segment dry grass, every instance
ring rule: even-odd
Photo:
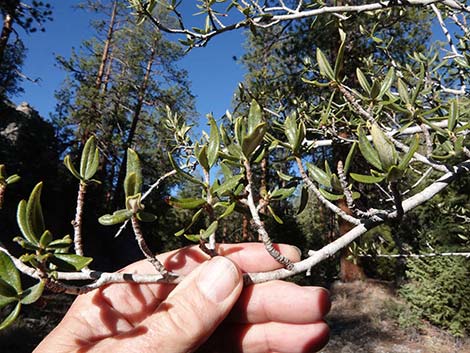
[[[404,305],[394,294],[392,289],[385,284],[371,281],[366,282],[344,283],[335,283],[331,289],[333,304],[331,312],[326,318],[331,328],[331,337],[330,342],[321,353],[446,353],[463,352],[470,353],[470,338],[458,339],[420,320],[416,326],[405,329],[399,327],[396,318],[399,311],[405,309]]]

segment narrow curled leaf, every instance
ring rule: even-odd
[[[351,178],[361,183],[371,184],[378,183],[384,180],[385,178],[385,176],[381,175],[382,176],[363,175],[362,174],[350,173]]]
[[[207,156],[209,167],[213,166],[217,160],[219,150],[220,142],[220,137],[218,128],[216,123],[214,119],[211,115],[208,116],[211,129],[210,130],[210,138],[207,151]]]
[[[93,158],[87,162],[86,171],[84,177],[85,180],[91,180],[92,178],[95,174],[98,168],[99,164],[99,153],[97,148],[95,148],[95,150],[93,154]]]
[[[381,164],[385,170],[388,170],[392,165],[396,165],[398,161],[398,155],[396,150],[393,144],[387,135],[374,123],[371,128],[371,133],[373,142],[378,154]]]
[[[410,97],[408,91],[408,89],[404,82],[399,78],[398,77],[397,86],[399,94],[399,95],[402,101],[407,104],[410,104]]]
[[[226,209],[218,218],[219,220],[224,218],[232,214],[235,209],[236,203],[234,202],[232,202]]]
[[[285,119],[284,124],[284,132],[290,145],[291,145],[293,149],[296,143],[297,131],[297,124],[295,114],[291,114]]]
[[[199,163],[203,169],[207,171],[210,169],[209,164],[207,153],[207,145],[203,145],[200,149],[197,143],[196,145],[197,147],[195,151],[196,153],[196,157]]]
[[[24,238],[30,243],[36,245],[38,244],[38,240],[30,231],[27,218],[27,214],[26,210],[27,206],[27,201],[25,200],[21,200],[18,206],[17,213],[17,223]]]
[[[41,248],[46,248],[52,240],[53,238],[51,233],[49,230],[45,230],[41,237],[40,236],[39,244]]]
[[[142,211],[138,211],[136,215],[138,220],[142,221],[143,222],[154,222],[157,218],[157,216],[149,212]]]
[[[304,211],[308,203],[309,194],[308,189],[309,188],[303,187],[302,186],[300,201],[299,210],[298,208],[297,215],[298,215]]]
[[[10,285],[10,286],[14,288],[17,293],[19,293],[22,291],[21,284],[20,276],[18,271],[10,257],[4,252],[0,250],[0,278]]]
[[[206,185],[200,180],[183,171],[177,164],[173,157],[171,153],[168,153],[169,159],[172,166],[180,176],[181,176],[185,179],[195,184],[198,184],[204,186]]]
[[[331,81],[335,81],[335,77],[334,72],[327,59],[323,52],[318,48],[317,47],[316,56],[320,71],[320,73]]]
[[[357,146],[357,142],[354,142],[351,147],[348,153],[343,169],[345,175],[347,175],[348,171],[349,171],[352,159],[355,153],[356,148]]]
[[[15,288],[14,288],[8,283],[7,283],[4,279],[0,278],[0,298],[13,298],[17,298],[18,294]]]
[[[337,201],[344,198],[344,195],[340,194],[341,195],[331,193],[322,188],[320,188],[319,191],[327,200],[333,201]]]
[[[283,224],[283,220],[277,215],[271,206],[272,205],[268,205],[267,207],[270,213],[273,217],[276,222],[280,224]]]
[[[222,184],[217,187],[213,189],[213,193],[214,193],[220,196],[224,195],[227,191],[230,191],[234,189],[240,182],[243,178],[244,176],[243,174],[239,174],[225,180]]]
[[[69,171],[71,172],[74,177],[80,180],[81,180],[81,177],[77,170],[75,168],[71,160],[70,154],[64,157],[64,164]]]
[[[459,115],[459,107],[458,103],[456,99],[453,99],[451,103],[450,108],[448,122],[448,129],[449,131],[453,131],[456,125]]]
[[[135,177],[133,189],[134,192],[131,194],[126,193],[126,197],[134,195],[141,192],[142,184],[142,170],[140,160],[138,154],[132,149],[128,148],[127,152],[126,175],[126,179],[130,174],[135,174]]]
[[[52,258],[52,262],[60,266],[62,265],[65,270],[72,270],[79,271],[85,267],[94,260],[90,257],[86,257],[74,254],[64,254],[56,253]]]
[[[263,122],[262,119],[262,110],[260,106],[257,101],[253,99],[250,104],[250,109],[248,115],[248,126],[247,135],[248,135],[252,134],[256,127]]]
[[[270,193],[270,199],[278,200],[282,200],[287,198],[293,194],[295,192],[296,188],[295,185],[294,187],[288,188],[279,188]]]
[[[31,304],[37,301],[41,296],[43,292],[45,285],[45,281],[42,281],[42,280],[33,286],[28,288],[22,293],[20,301],[23,304]]]
[[[380,92],[378,97],[379,99],[383,97],[383,95],[387,93],[390,89],[394,79],[394,69],[395,68],[391,67],[384,79],[384,80],[381,85]]]
[[[28,227],[31,234],[36,240],[41,236],[45,229],[44,220],[41,206],[40,201],[42,186],[42,182],[39,182],[32,191],[28,200],[26,207],[26,218]]]
[[[169,196],[165,200],[169,205],[177,208],[188,209],[192,209],[199,208],[206,204],[207,201],[205,199],[187,198],[180,198],[180,199],[173,197]]]
[[[22,303],[18,302],[15,307],[10,313],[0,324],[0,331],[11,325],[15,320],[18,316],[20,312],[21,308],[21,304]]]
[[[96,147],[95,137],[91,136],[86,142],[82,151],[81,157],[80,170],[80,175],[84,178],[86,174],[88,165],[92,163],[94,158]]]
[[[361,68],[356,68],[356,75],[358,79],[359,83],[366,93],[370,96],[371,91],[371,87],[367,79],[364,74],[360,69]]]
[[[201,239],[206,239],[210,237],[211,235],[215,233],[218,227],[218,221],[216,220],[217,221],[213,221],[205,231],[201,231],[200,236]]]
[[[331,180],[328,174],[324,171],[318,167],[311,163],[307,163],[307,168],[309,172],[310,177],[320,184],[327,187],[331,187]]]
[[[99,223],[106,226],[118,224],[124,222],[132,217],[133,213],[131,210],[123,209],[121,210],[115,211],[112,215],[108,214],[101,216],[98,220]]]
[[[342,73],[345,44],[345,36],[341,36],[343,37],[341,41],[340,48],[339,46],[337,57],[335,63],[334,70],[334,74],[335,80],[339,82],[341,78],[340,75]]]
[[[368,140],[362,128],[358,128],[358,138],[359,148],[364,158],[372,165],[376,168],[380,170],[382,170],[382,165],[378,154],[376,150],[373,148],[371,144]]]
[[[5,181],[7,185],[10,185],[17,182],[22,178],[16,174],[13,175],[9,176]]]
[[[138,190],[137,180],[137,176],[136,174],[132,172],[127,174],[124,181],[124,189],[126,198],[132,196],[140,192],[139,188]]]
[[[265,134],[267,130],[267,123],[264,122],[257,125],[250,134],[243,139],[242,147],[242,151],[245,157],[249,158],[254,151],[258,148],[263,140]]]
[[[417,133],[413,138],[413,140],[411,146],[410,146],[408,151],[400,162],[398,166],[399,170],[404,170],[406,169],[414,154],[418,149],[419,147],[419,136]]]

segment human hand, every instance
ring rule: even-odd
[[[218,247],[219,256],[207,261],[207,256],[195,247],[184,248],[157,256],[168,270],[187,276],[180,284],[138,284],[132,283],[112,284],[80,296],[75,301],[60,324],[41,342],[34,352],[111,352],[162,353],[193,352],[199,348],[201,352],[313,352],[318,350],[327,342],[329,330],[323,319],[330,307],[327,291],[317,287],[304,287],[281,281],[275,281],[243,287],[242,272],[261,272],[274,270],[280,266],[265,250],[262,244],[255,243],[229,245],[223,244]],[[155,268],[145,260],[127,266],[123,271],[138,273],[155,273]],[[299,254],[292,246],[280,245],[279,250],[294,262],[299,261]]]

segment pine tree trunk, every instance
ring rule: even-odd
[[[7,13],[6,13],[4,17],[2,29],[0,36],[0,65],[4,60],[5,52],[11,32],[12,32],[12,28],[14,20],[13,14]]]

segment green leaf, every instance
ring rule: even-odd
[[[51,232],[47,230],[45,230],[41,237],[39,241],[39,244],[41,248],[46,248],[52,240],[53,238]]]
[[[287,138],[289,143],[292,147],[293,149],[296,144],[297,136],[297,124],[295,114],[291,114],[285,119],[284,124],[284,132]]]
[[[236,203],[234,202],[232,202],[218,218],[219,220],[224,218],[232,214],[235,209]]]
[[[0,297],[7,298],[17,298],[18,294],[18,293],[15,288],[14,288],[8,283],[4,280],[5,279],[0,278]]]
[[[393,165],[397,165],[398,161],[398,155],[396,150],[393,144],[390,140],[388,136],[374,123],[371,128],[371,133],[373,142],[376,150],[377,150],[379,158],[381,162],[382,167],[387,170]]]
[[[404,170],[399,169],[398,166],[393,165],[388,169],[386,178],[387,182],[395,182],[399,180],[403,177],[404,171]]]
[[[200,235],[190,234],[184,234],[184,237],[191,241],[195,242],[199,242],[200,240]]]
[[[136,215],[138,220],[142,221],[143,222],[154,222],[156,219],[157,221],[157,216],[151,213],[142,211],[138,211]]]
[[[374,100],[375,99],[378,97],[380,92],[381,86],[379,81],[374,79],[373,82],[371,89],[370,96],[370,98]]]
[[[350,173],[351,178],[361,183],[371,184],[378,183],[384,180],[385,178],[385,176],[379,176],[365,175],[353,173]]]
[[[0,279],[4,280],[8,284],[15,289],[16,292],[19,293],[22,291],[21,284],[20,276],[18,270],[9,256],[4,252],[0,250]]]
[[[69,234],[60,239],[54,240],[49,243],[47,247],[47,249],[59,249],[68,248],[73,241],[72,240]]]
[[[80,171],[80,175],[84,180],[88,180],[92,178],[96,172],[99,164],[99,154],[98,150],[96,146],[96,141],[94,136],[91,136],[86,142],[82,152],[81,158]]]
[[[351,147],[348,153],[344,166],[343,171],[344,169],[344,173],[346,176],[350,168],[351,162],[355,152],[357,144],[358,143],[354,142]]]
[[[386,94],[389,91],[394,80],[394,69],[395,68],[391,67],[383,81],[381,85],[380,94],[379,92],[378,98],[381,99],[385,93]]]
[[[271,206],[272,205],[268,205],[267,207],[270,213],[273,217],[276,222],[280,224],[283,224],[283,220],[276,214]]]
[[[288,188],[282,188],[276,189],[272,192],[270,194],[270,199],[277,200],[282,200],[287,198],[293,194],[295,192],[296,188],[295,185],[294,187]]]
[[[27,219],[27,215],[26,211],[27,203],[25,200],[21,200],[18,206],[17,213],[17,223],[24,238],[30,243],[35,245],[39,244],[37,238],[30,232]]]
[[[31,304],[37,301],[41,296],[43,292],[45,285],[45,281],[40,281],[35,285],[27,289],[22,293],[20,302],[23,304]]]
[[[333,70],[330,65],[326,57],[322,51],[318,48],[317,47],[316,56],[320,71],[320,73],[331,81],[335,81],[335,76]]]
[[[131,218],[133,214],[132,210],[123,209],[121,210],[115,211],[112,215],[108,214],[101,216],[98,220],[99,223],[106,226],[122,223]]]
[[[331,193],[322,188],[320,188],[319,191],[327,200],[333,201],[337,201],[344,198],[344,195],[340,195]]]
[[[331,187],[331,183],[330,178],[327,173],[318,167],[311,163],[307,163],[307,168],[309,172],[310,177],[320,184],[330,188]]]
[[[218,221],[216,220],[217,221],[213,221],[205,231],[201,230],[199,237],[202,239],[206,239],[210,237],[213,233],[214,234],[218,227]]]
[[[459,115],[459,107],[458,103],[456,99],[455,99],[451,101],[449,114],[448,123],[448,129],[449,131],[453,131],[456,125]]]
[[[210,130],[210,139],[207,152],[207,156],[209,165],[209,167],[212,167],[215,163],[217,161],[219,148],[220,144],[220,137],[218,128],[216,123],[212,115],[208,116],[211,129]]]
[[[9,185],[13,184],[17,182],[22,178],[16,174],[9,176],[5,181],[7,185]]]
[[[202,168],[207,171],[209,170],[209,164],[207,154],[207,145],[203,145],[200,149],[197,143],[196,145],[195,151],[196,157],[197,159]]]
[[[257,125],[250,134],[243,139],[242,147],[242,151],[244,155],[247,159],[250,158],[251,154],[258,148],[263,140],[265,134],[267,130],[267,123],[264,122]]]
[[[172,166],[180,176],[181,176],[185,179],[195,184],[201,185],[205,187],[206,185],[200,180],[183,171],[176,163],[171,154],[172,153],[168,153],[169,159]]]
[[[9,304],[14,303],[12,302],[18,301],[18,298],[16,297],[5,297],[0,295],[0,309],[4,307]]]
[[[367,79],[363,73],[360,69],[361,68],[356,68],[356,73],[359,83],[366,93],[370,96],[371,91],[371,87]]]
[[[0,330],[2,330],[4,329],[13,323],[18,316],[20,312],[21,308],[21,304],[22,303],[18,302],[14,309],[0,324]]]
[[[309,194],[308,189],[307,187],[302,187],[301,194],[299,209],[298,208],[297,215],[298,215],[304,211],[308,203]]]
[[[71,269],[72,270],[79,271],[85,267],[94,260],[90,257],[86,257],[74,254],[54,254],[51,260],[54,263],[60,266],[66,264],[70,266],[64,266],[65,270]]]
[[[382,170],[382,165],[377,152],[372,146],[368,140],[362,128],[358,127],[358,138],[359,148],[364,158],[372,165],[379,170]]]
[[[42,186],[42,182],[39,182],[35,187],[31,193],[26,206],[26,219],[29,231],[32,236],[33,236],[37,244],[37,239],[44,233],[45,228],[42,210],[41,206],[40,201]]]
[[[99,165],[99,154],[98,149],[95,149],[95,154],[94,152],[93,159],[87,165],[86,172],[84,176],[84,179],[87,180],[91,180],[92,178],[95,174],[98,169]]]
[[[342,72],[344,54],[345,42],[345,36],[341,41],[340,48],[339,46],[337,57],[335,62],[334,73],[335,80],[339,82],[341,80],[340,76],[341,70]]]
[[[263,123],[262,116],[262,110],[260,106],[257,101],[253,99],[250,104],[250,109],[248,115],[248,126],[247,135],[251,135],[259,124]]]
[[[407,87],[406,86],[403,81],[399,78],[398,77],[397,86],[399,94],[399,95],[402,101],[407,104],[410,104],[410,99]]]
[[[86,173],[86,169],[87,167],[88,161],[93,159],[92,155],[93,155],[96,146],[95,144],[95,140],[94,136],[91,136],[86,142],[82,151],[81,157],[80,168],[80,174],[82,178],[83,178]]]
[[[280,171],[276,171],[276,172],[280,178],[281,179],[285,181],[291,181],[293,178],[293,176],[285,174]]]
[[[180,198],[182,199],[175,198],[170,196],[165,199],[166,203],[167,203],[171,206],[178,208],[185,209],[192,209],[199,208],[206,204],[208,202],[204,199],[196,198]]]
[[[137,175],[134,173],[128,173],[125,178],[124,183],[124,189],[126,198],[134,195],[138,193],[139,192],[137,182]]]
[[[224,195],[227,191],[230,191],[234,189],[240,182],[243,178],[244,176],[243,174],[239,174],[225,180],[222,184],[215,188],[214,187],[213,193],[214,193],[220,196]]]
[[[408,151],[400,162],[398,166],[399,170],[404,170],[406,169],[414,154],[418,149],[419,147],[419,143],[420,139],[418,134],[416,134],[413,139],[411,146],[410,146]]]
[[[135,174],[135,179],[133,183],[133,193],[126,193],[126,197],[134,195],[141,192],[142,184],[142,170],[140,160],[138,154],[132,149],[128,148],[127,153],[126,176],[126,178],[132,174]]]

